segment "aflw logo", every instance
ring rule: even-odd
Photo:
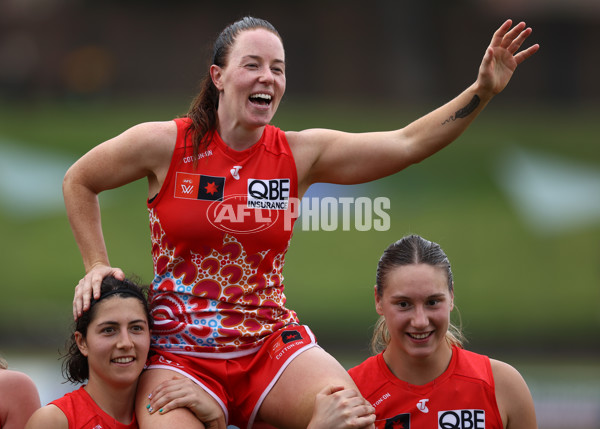
[[[176,198],[213,201],[221,201],[223,198],[225,182],[225,177],[203,175],[181,172],[177,172],[174,194]]]

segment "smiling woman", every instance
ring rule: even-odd
[[[519,373],[506,363],[464,350],[460,331],[450,324],[450,314],[454,306],[454,281],[449,259],[439,245],[416,235],[411,235],[391,244],[384,252],[378,264],[375,289],[375,308],[381,317],[376,326],[373,339],[373,350],[377,354],[348,371],[361,392],[375,407],[376,427],[387,427],[405,424],[416,427],[460,427],[506,429],[537,429],[533,400],[527,386]]]
[[[78,389],[37,410],[27,424],[26,429],[74,429],[96,427],[123,429],[139,428],[134,411],[135,395],[139,377],[145,365],[149,350],[152,321],[143,289],[130,281],[106,277],[102,283],[100,298],[92,300],[90,308],[77,320],[64,357],[63,369],[65,377],[73,383],[87,383]],[[201,391],[185,385],[178,384],[175,394],[175,398],[188,397]],[[158,404],[173,407],[172,396],[164,399]],[[217,414],[221,410],[214,403]],[[188,402],[178,406],[189,406]],[[189,390],[182,394],[184,388]]]
[[[32,416],[27,425],[27,429],[44,428],[80,428],[98,425],[102,427],[137,428],[134,412],[135,393],[139,376],[143,370],[149,349],[150,341],[149,333],[152,324],[145,297],[138,286],[128,281],[120,281],[108,276],[103,282],[101,295],[77,321],[75,329],[71,336],[63,367],[66,378],[73,383],[81,383],[87,380],[87,384],[40,409]]]

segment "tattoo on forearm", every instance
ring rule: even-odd
[[[447,119],[441,124],[443,125],[451,121],[455,121],[457,119],[465,118],[470,114],[477,108],[480,103],[480,99],[478,95],[474,95],[470,102],[464,107],[455,112],[455,114]]]

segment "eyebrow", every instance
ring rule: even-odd
[[[106,326],[106,325],[110,326],[115,325],[119,325],[120,323],[116,321],[106,321],[98,324],[98,326]],[[128,325],[143,323],[144,324],[148,324],[147,320],[143,319],[138,319],[128,322]]]
[[[263,58],[261,57],[262,56],[249,54],[242,57],[242,59],[247,59],[247,58],[255,60],[260,60]],[[275,59],[274,62],[276,63],[285,64],[285,61],[280,59]]]
[[[415,298],[413,297],[402,295],[393,295],[392,294],[391,299],[397,300],[399,299],[410,300]],[[444,293],[440,293],[436,294],[433,294],[425,297],[425,299],[439,298],[443,298],[447,295]]]

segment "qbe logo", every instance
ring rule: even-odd
[[[451,410],[438,412],[438,429],[485,429],[485,410],[466,409],[464,410]]]
[[[279,210],[287,210],[290,191],[290,179],[284,178],[278,179],[263,180],[259,179],[248,179],[248,199],[247,203],[248,208]]]

